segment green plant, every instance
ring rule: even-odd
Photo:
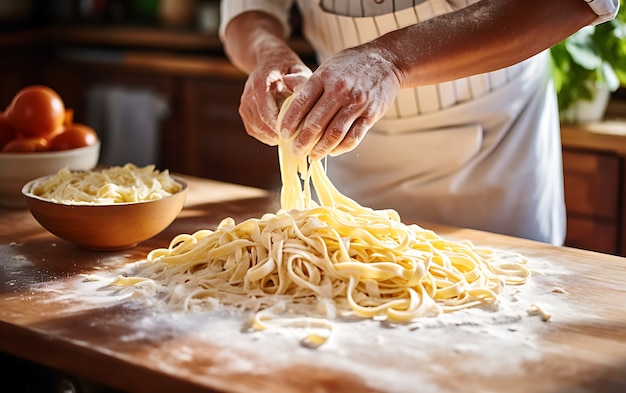
[[[612,92],[616,91],[621,85],[626,85],[626,11],[622,0],[621,0],[619,12],[615,19],[596,26],[587,26],[554,46],[550,50],[552,62],[552,72],[558,97],[559,110],[563,113],[578,101],[583,100],[592,101],[594,97],[596,87],[604,86]]]

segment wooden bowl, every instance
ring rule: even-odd
[[[177,193],[160,199],[139,202],[110,204],[104,205],[66,204],[54,202],[34,195],[31,191],[36,184],[45,180],[50,176],[46,176],[29,182],[23,186],[22,192],[26,199],[27,205],[35,219],[47,230],[58,237],[68,241],[86,249],[104,251],[112,251],[132,248],[141,242],[153,237],[168,227],[175,219],[183,208],[188,191],[188,184],[178,177],[173,178],[183,186]]]

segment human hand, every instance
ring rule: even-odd
[[[278,142],[279,136],[276,127],[276,121],[280,107],[285,99],[292,94],[296,87],[300,85],[310,77],[311,71],[299,58],[296,54],[287,48],[278,48],[264,54],[246,81],[240,102],[239,113],[242,119],[247,133],[264,143],[275,146]]]
[[[290,106],[286,111],[283,118],[280,131],[283,138],[289,138],[298,132],[293,141],[294,152],[299,155],[308,154],[312,160],[318,160],[329,154],[339,155],[355,148],[375,122],[382,117],[400,89],[400,80],[394,64],[388,60],[374,46],[362,46],[342,51],[322,64],[302,86],[296,93]]]

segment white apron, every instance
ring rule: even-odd
[[[352,152],[328,159],[328,174],[340,191],[363,205],[375,208],[394,208],[407,219],[473,228],[562,245],[565,233],[565,215],[558,114],[545,52],[524,62],[503,70],[430,86],[401,90],[389,111],[368,133],[359,146]],[[328,13],[314,0],[305,11],[303,33],[318,52],[320,62],[343,49],[369,41],[382,34],[453,10],[454,1],[428,0],[416,6],[373,17],[350,17]]]

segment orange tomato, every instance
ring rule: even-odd
[[[73,121],[74,112],[72,108],[66,108],[63,124],[64,125],[70,125],[74,122]]]
[[[11,124],[7,117],[4,114],[0,113],[0,150],[9,142],[17,138],[17,132]]]
[[[0,150],[4,153],[29,153],[34,152],[49,151],[49,146],[48,141],[42,137],[25,137],[21,138],[15,139],[9,142]]]
[[[66,117],[66,112],[64,102],[57,92],[47,86],[39,85],[31,85],[22,89],[14,96],[12,101],[7,109],[7,116],[15,129],[19,132],[27,136],[45,137],[50,135],[62,125]]]
[[[98,140],[97,134],[91,127],[78,123],[73,123],[62,128],[61,132],[53,136],[50,140],[50,150],[65,150],[88,146],[95,144]]]

